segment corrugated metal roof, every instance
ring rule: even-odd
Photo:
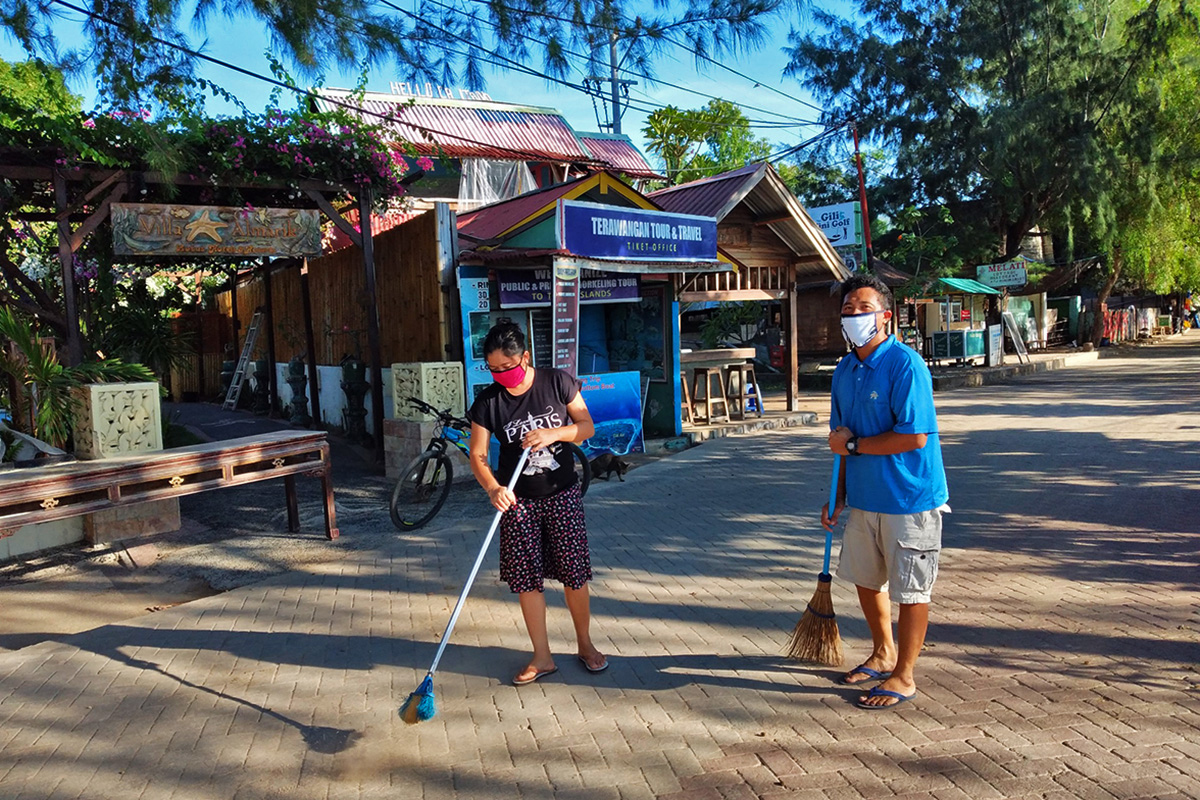
[[[408,97],[381,93],[366,93],[360,102],[346,90],[320,89],[315,103],[320,110],[327,111],[342,107],[336,103],[353,103],[368,112],[367,119],[384,125],[422,154],[434,154],[440,151],[453,158],[471,157],[560,162],[591,162],[595,161],[560,113],[552,109],[481,101],[463,101]]]
[[[820,259],[798,264],[796,268],[798,277],[807,278],[832,276],[841,281],[850,274],[826,237],[769,164],[757,163],[711,177],[650,193],[648,197],[667,211],[715,217],[719,224],[733,209],[742,204],[756,218],[760,219],[798,256],[816,256]]]
[[[632,177],[643,178],[664,178],[661,174],[655,172],[627,135],[618,134],[608,134],[588,132],[580,132],[578,136],[590,154],[597,160],[606,163],[613,172],[622,173]]]
[[[732,208],[731,201],[739,198],[765,165],[751,164],[744,167],[714,176],[652,192],[648,195],[666,211],[716,217],[719,221]]]
[[[577,184],[591,178],[586,177],[542,189],[458,215],[457,225],[459,233],[471,238],[462,245],[466,249],[472,248],[475,242],[491,240],[571,191]]]

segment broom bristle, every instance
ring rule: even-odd
[[[427,675],[416,691],[409,695],[399,711],[401,717],[407,724],[415,724],[432,718],[436,713],[436,704],[432,682],[432,676]]]
[[[831,598],[831,576],[825,572],[820,574],[817,588],[804,613],[794,628],[786,656],[790,659],[833,666],[842,666],[844,659],[840,636]]]

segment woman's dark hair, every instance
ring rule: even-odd
[[[526,350],[526,339],[524,334],[515,322],[508,318],[501,318],[488,332],[484,340],[483,349],[485,358],[492,353],[498,350],[502,351],[506,356],[515,356],[522,355]]]
[[[850,293],[863,288],[870,288],[878,293],[882,302],[882,310],[893,310],[893,297],[889,287],[873,274],[855,274],[841,284],[841,298],[843,302]]]

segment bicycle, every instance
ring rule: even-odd
[[[392,494],[389,510],[394,525],[400,530],[414,530],[425,525],[435,517],[447,499],[453,479],[453,466],[448,450],[451,445],[469,459],[469,441],[470,421],[434,407],[416,398],[408,397],[408,402],[415,409],[436,417],[437,426],[425,451],[412,460],[404,469]],[[591,480],[590,464],[583,450],[573,442],[563,443],[579,467],[581,495],[585,495]]]

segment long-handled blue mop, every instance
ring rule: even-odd
[[[462,608],[476,577],[491,541],[498,527],[503,512],[497,512],[494,517],[472,568],[443,634],[431,666],[421,684],[407,699],[398,712],[406,723],[413,724],[430,719],[436,714],[436,705],[433,687],[433,677],[447,645]],[[523,452],[508,484],[508,491],[512,491],[526,463],[530,451],[527,447]]]

